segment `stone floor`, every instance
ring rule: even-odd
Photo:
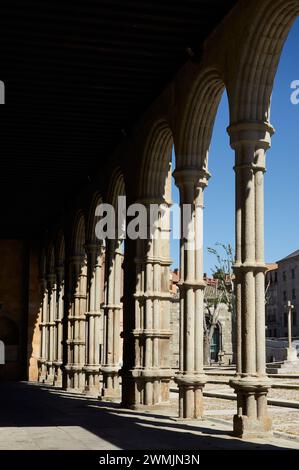
[[[288,433],[286,434],[294,435],[299,437],[299,409],[295,409],[283,407],[269,406],[269,413],[271,414],[273,422],[273,427],[274,431]],[[231,422],[236,408],[236,403],[233,401],[216,398],[211,398],[205,397],[205,415],[214,418],[219,418]],[[299,402],[299,390],[278,389],[274,388],[269,391],[269,398],[295,401]],[[206,384],[205,391],[223,393],[232,393],[232,389],[227,384]]]
[[[266,441],[258,440],[243,441],[230,436],[231,420],[228,424],[208,418],[217,416],[222,419],[222,413],[227,411],[227,404],[235,405],[228,401],[221,410],[220,401],[216,402],[218,413],[212,412],[211,400],[206,398],[207,417],[203,420],[184,422],[172,419],[176,414],[177,397],[173,396],[173,406],[159,411],[140,412],[122,409],[117,405],[101,403],[96,399],[51,388],[43,385],[34,384],[24,383],[2,383],[0,389],[0,450],[83,450],[89,449],[104,450],[123,449],[127,450],[136,449],[178,449],[193,450],[208,449],[278,450],[285,449],[299,449],[299,442],[275,437]]]

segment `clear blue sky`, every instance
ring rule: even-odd
[[[272,147],[267,153],[267,172],[265,176],[265,256],[267,262],[274,262],[280,259],[299,248],[299,213],[298,209],[299,193],[299,105],[293,105],[290,100],[291,91],[290,85],[293,80],[299,80],[299,59],[298,55],[299,41],[299,20],[298,18],[289,35],[282,54],[274,85],[271,110],[271,123],[276,131],[272,141]],[[208,187],[205,191],[204,238],[204,271],[210,273],[216,259],[207,252],[207,247],[212,246],[217,242],[230,243],[234,246],[234,174],[233,170],[234,160],[234,153],[230,148],[226,128],[229,123],[229,117],[226,92],[222,98],[218,111],[213,132],[209,160],[209,170],[212,175]],[[171,241],[171,254],[173,261],[173,267],[179,267],[179,241]],[[179,198],[177,189],[173,182],[173,202],[178,202]]]

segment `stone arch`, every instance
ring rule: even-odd
[[[64,234],[62,230],[59,230],[58,234],[57,235],[55,246],[55,265],[58,267],[62,267],[64,266],[65,258],[65,239]]]
[[[72,240],[71,247],[72,245],[71,254],[72,256],[76,256],[84,258],[85,256],[85,250],[86,230],[86,226],[84,214],[82,210],[79,210],[76,215],[74,219],[72,231]]]
[[[117,203],[117,197],[120,196],[125,195],[125,183],[123,174],[120,168],[121,167],[116,167],[112,173],[108,188],[107,195],[107,202],[110,203],[115,206]]]
[[[0,319],[0,340],[4,341],[5,346],[8,345],[18,345],[19,343],[19,330],[17,324],[10,318],[6,316],[1,316]]]
[[[147,126],[147,134],[142,144],[142,160],[140,172],[139,197],[144,198],[148,198],[159,199],[163,197],[170,200],[170,189],[167,185],[167,179],[169,179],[171,167],[171,157],[173,142],[173,137],[171,128],[165,118],[159,117]]]
[[[174,136],[178,168],[207,168],[208,158],[208,153],[215,119],[219,103],[223,92],[226,87],[219,71],[211,67],[204,67],[197,75],[192,84],[179,114],[179,121],[177,124],[177,130]]]
[[[14,370],[18,365],[19,358],[20,352],[20,334],[18,325],[11,318],[6,315],[1,315],[0,320],[0,340],[3,344],[4,354],[4,360],[5,360],[3,369],[1,371],[0,378],[8,379],[10,377],[15,377],[16,371]]]
[[[96,244],[100,242],[101,241],[97,239],[95,232],[96,219],[95,214],[96,208],[102,201],[102,197],[98,191],[96,191],[92,198],[90,203],[89,205],[87,217],[86,234],[86,238],[89,244],[90,243]]]
[[[247,121],[270,122],[270,107],[272,90],[275,76],[283,47],[288,34],[299,12],[299,0],[267,0],[263,2],[255,2],[254,7],[251,2],[244,2],[244,11],[246,38],[241,43],[238,54],[239,58],[239,66],[229,80],[228,90],[231,112],[231,123]],[[250,9],[246,18],[247,7]],[[252,20],[249,25],[248,18]],[[245,3],[251,3],[246,7]]]
[[[48,245],[47,251],[46,268],[46,273],[49,274],[53,274],[55,271],[55,245],[53,241],[50,241]]]

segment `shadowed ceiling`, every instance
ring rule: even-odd
[[[203,41],[237,1],[226,0],[59,0],[0,0],[0,79],[5,83],[6,105],[1,107],[0,146],[1,170],[0,177],[1,225],[0,236],[12,238],[38,236],[81,187],[93,181],[96,168],[103,167],[103,174],[113,154],[113,150],[127,132],[184,63],[189,59],[188,48],[198,55]]]

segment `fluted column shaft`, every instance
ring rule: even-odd
[[[234,266],[237,326],[237,374],[235,379],[231,381],[231,385],[237,393],[238,411],[234,418],[234,431],[237,436],[257,435],[269,432],[271,428],[271,421],[267,413],[267,403],[266,396],[270,385],[266,376],[265,363],[265,279],[266,266],[264,259],[264,187],[265,157],[266,151],[270,146],[273,129],[268,123],[244,122],[232,125],[228,130],[232,147],[235,151],[236,193],[236,257]]]
[[[85,391],[90,394],[99,395],[100,391],[100,351],[103,345],[103,318],[101,304],[103,301],[103,291],[104,287],[103,278],[103,269],[104,249],[102,245],[98,244],[87,244],[86,249],[88,257],[88,284],[89,288],[88,297],[88,310],[86,314],[86,364],[84,368],[86,379]]]
[[[161,200],[145,200],[138,201],[147,207],[149,239],[145,240],[137,239],[136,274],[137,282],[135,296],[135,327],[133,334],[135,341],[135,364],[131,372],[134,383],[134,394],[131,406],[135,408],[159,405],[169,400],[169,384],[172,373],[170,366],[169,350],[171,333],[170,328],[170,300],[171,296],[169,290],[169,268],[171,264],[169,253],[169,205]],[[151,216],[154,204],[157,210],[153,220],[153,211]]]
[[[71,258],[70,270],[71,272],[71,292],[69,305],[68,322],[67,357],[67,363],[64,369],[66,374],[66,383],[67,389],[74,390],[83,391],[85,387],[85,375],[84,371],[85,359],[85,330],[87,298],[87,263],[85,257],[80,256]]]
[[[40,355],[38,363],[39,363],[39,373],[38,378],[39,382],[44,382],[46,378],[46,374],[47,344],[46,337],[47,339],[47,331],[46,331],[48,298],[47,282],[45,278],[41,278],[40,281],[41,298],[42,298],[41,307],[41,311],[40,334]]]
[[[174,172],[175,181],[180,191],[181,219],[180,285],[180,358],[179,373],[176,379],[179,389],[179,418],[193,419],[203,416],[203,398],[202,391],[206,381],[203,371],[203,330],[204,292],[205,284],[203,280],[203,195],[210,176],[206,171],[192,168],[185,168]]]
[[[102,399],[110,401],[120,399],[120,392],[119,373],[121,358],[121,342],[122,306],[121,299],[123,291],[123,274],[122,270],[123,256],[120,240],[109,240],[106,271],[107,275],[106,302],[104,309],[105,314],[104,321],[104,361],[101,370],[103,374],[103,380]]]
[[[63,363],[63,353],[62,349],[63,333],[63,326],[64,304],[64,267],[59,265],[56,269],[57,286],[56,295],[56,305],[55,328],[55,341],[54,364],[55,372],[54,383],[57,387],[62,385],[62,372],[61,368]]]
[[[54,358],[55,326],[56,295],[57,284],[56,283],[56,273],[50,273],[46,276],[47,278],[48,294],[48,303],[47,326],[47,358],[46,363],[47,367],[46,380],[47,383],[52,384],[54,383],[54,375],[55,371],[54,366]]]

